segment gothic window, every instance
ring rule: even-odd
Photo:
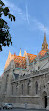
[[[23,83],[22,85],[22,96],[23,94]]]
[[[36,80],[35,86],[36,90],[36,94],[38,94],[38,82]]]
[[[31,80],[29,79],[27,86],[27,93],[29,96],[29,93],[31,85]]]
[[[29,96],[29,82],[27,85],[27,93]]]
[[[17,81],[16,86],[16,94],[18,94],[18,86],[19,86]]]

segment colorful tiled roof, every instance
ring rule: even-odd
[[[12,59],[13,61],[14,59],[15,67],[18,68],[26,69],[27,65],[26,62],[27,62],[26,58],[27,59],[24,55],[24,57],[20,56],[18,56],[15,54],[13,55],[9,53],[9,55],[5,65],[5,69],[8,67]],[[38,56],[33,54],[27,53],[26,52],[26,56],[28,56],[29,65],[30,64],[34,61],[32,60],[36,61],[36,59],[34,59]],[[40,59],[46,56],[47,52],[48,51],[42,50],[41,50],[38,55]]]
[[[21,56],[16,56],[18,55],[14,54],[14,60],[16,69],[18,67],[24,69],[26,68],[26,58]],[[27,53],[28,59],[30,64],[31,63],[33,62],[33,58],[34,60],[36,57],[36,55]]]
[[[15,67],[18,67],[24,69],[26,68],[26,61],[25,57],[14,55],[14,57]]]
[[[29,64],[30,62],[31,64],[36,57],[36,55],[28,53],[27,54],[29,60]]]
[[[46,53],[48,51],[42,50],[41,50],[38,55],[41,57],[43,57]]]

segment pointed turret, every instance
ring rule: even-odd
[[[29,69],[29,60],[27,54],[27,52],[25,50],[24,53],[23,57],[27,58],[26,59],[26,64],[28,71]]]
[[[24,53],[23,57],[26,57],[27,56],[27,52],[25,50]]]
[[[7,69],[9,65],[11,60],[11,52],[9,50],[9,54],[7,59],[6,62],[4,69],[5,71],[6,67]]]
[[[42,50],[48,50],[48,45],[46,39],[46,33],[44,33],[44,40],[42,46]]]
[[[22,56],[21,51],[21,47],[20,50],[19,56]]]
[[[11,53],[9,49],[9,58],[11,58]]]

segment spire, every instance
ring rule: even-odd
[[[20,50],[19,56],[22,56],[21,51],[21,47]]]
[[[11,53],[9,49],[9,58],[11,58]]]
[[[26,57],[27,56],[27,52],[25,50],[24,53],[23,57]]]
[[[24,53],[23,57],[27,58],[26,59],[26,64],[28,71],[29,69],[29,63],[28,56],[26,51],[24,51]]]
[[[48,45],[46,39],[46,33],[44,33],[44,40],[42,46],[42,50],[48,50]]]
[[[44,33],[44,41],[42,42],[47,43],[46,38],[46,33]]]

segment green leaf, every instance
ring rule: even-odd
[[[6,22],[3,18],[2,20],[2,15],[7,16],[8,16],[8,17],[12,22],[14,20],[15,22],[15,16],[11,14],[9,8],[4,6],[6,5],[1,1],[3,0],[0,0],[0,51],[2,51],[2,46],[8,46],[9,48],[10,43],[12,46],[11,36],[9,31],[9,27],[7,21]]]

